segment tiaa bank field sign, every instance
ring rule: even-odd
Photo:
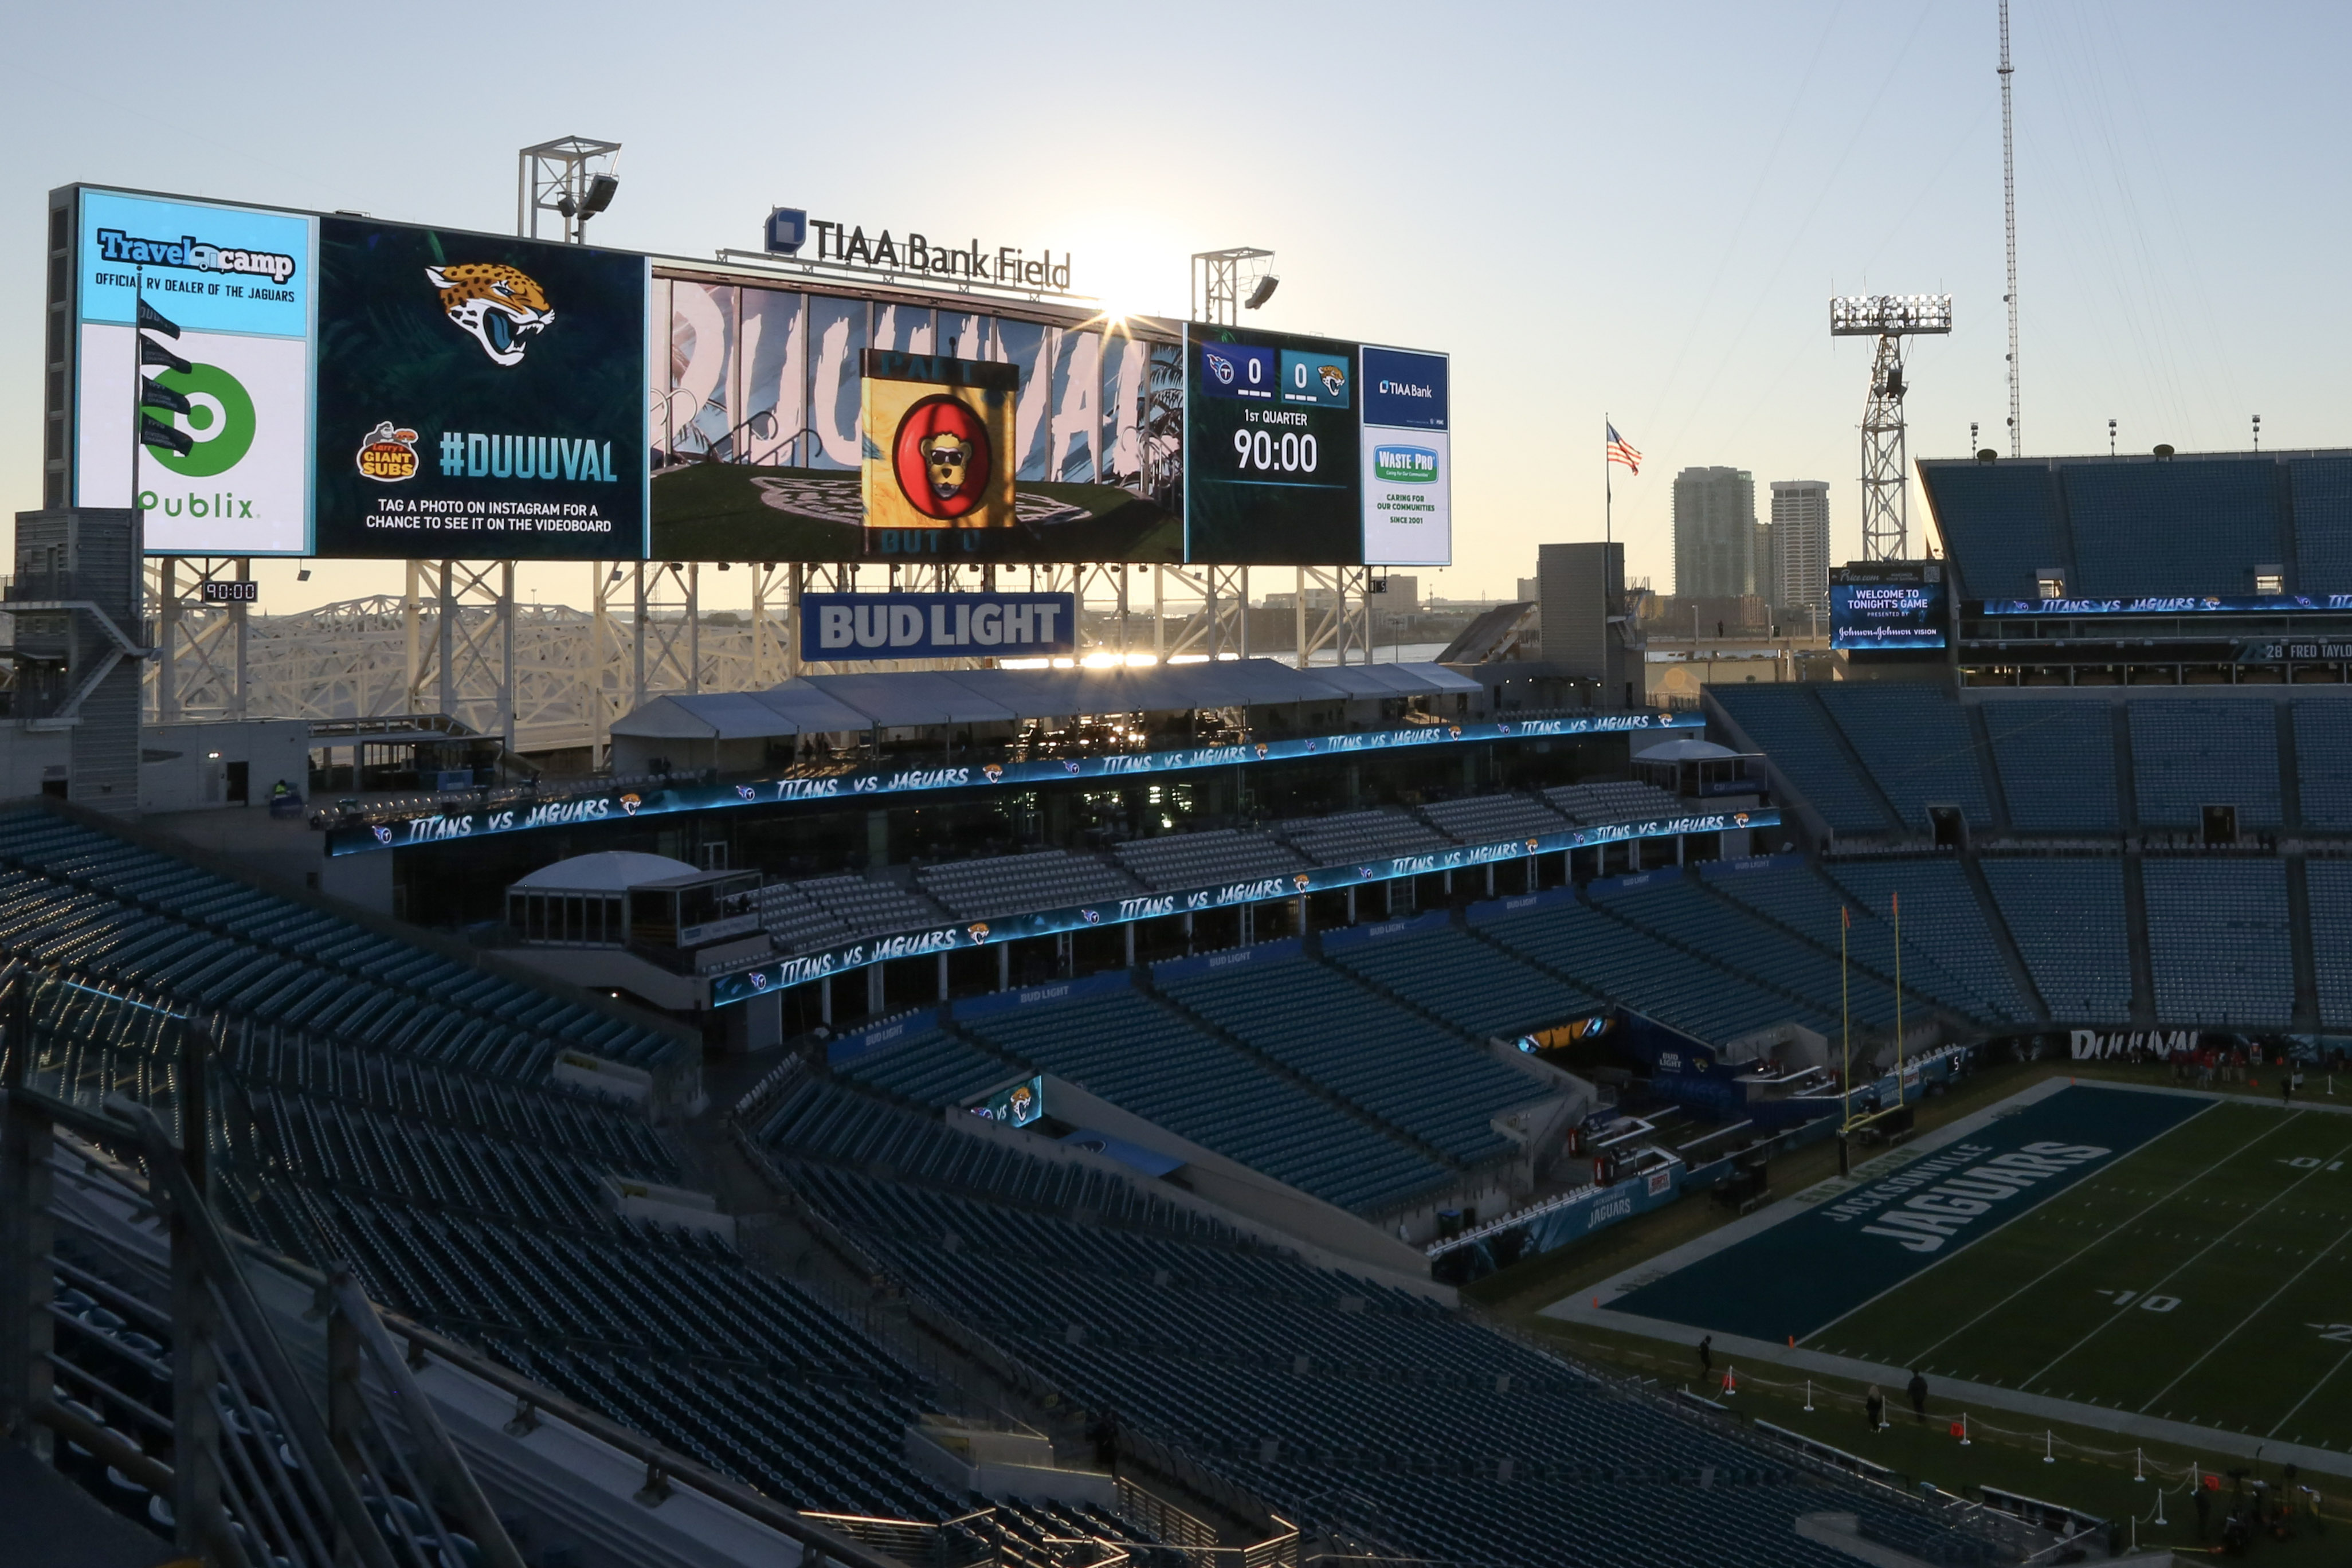
[[[802,599],[801,651],[803,661],[834,663],[944,657],[1031,657],[1074,654],[1077,639],[1076,595],[1066,593],[893,594],[810,594]]]

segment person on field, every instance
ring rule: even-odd
[[[2211,1504],[2210,1494],[2205,1488],[2199,1486],[2194,1489],[2194,1501],[2197,1522],[2198,1540],[2204,1540],[2209,1527]]]
[[[1885,1402],[1884,1394],[1874,1384],[1868,1387],[1865,1402],[1866,1421],[1874,1432],[1884,1428]]]
[[[1711,1375],[1712,1368],[1711,1334],[1704,1337],[1696,1349],[1704,1377]]]
[[[1922,1425],[1925,1421],[1925,1411],[1928,1392],[1928,1385],[1923,1374],[1917,1368],[1914,1368],[1906,1390],[1909,1400],[1915,1411],[1915,1421]]]

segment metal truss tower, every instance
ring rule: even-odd
[[[1952,326],[1950,295],[1834,297],[1831,303],[1832,337],[1867,336],[1877,340],[1862,429],[1862,514],[1864,560],[1905,559],[1907,553],[1907,468],[1906,456],[1904,339],[1909,336],[1948,334]]]
[[[1271,270],[1274,251],[1257,247],[1241,247],[1192,255],[1191,319],[1213,325],[1237,326],[1241,310],[1261,309],[1279,282]]]

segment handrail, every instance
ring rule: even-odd
[[[222,1296],[251,1347],[273,1406],[302,1450],[333,1456],[321,1418],[287,1360],[235,1258],[240,1252],[343,1306],[342,1295],[330,1276],[222,1226],[196,1198],[184,1165],[150,1108],[112,1096],[106,1103],[110,1114],[89,1110],[21,1085],[0,1090],[0,1097],[17,1099],[52,1122],[102,1148],[131,1143],[165,1179],[167,1204],[188,1204],[202,1220],[189,1227],[207,1269],[224,1281]],[[379,1312],[352,1281],[350,1291],[369,1311],[351,1319],[366,1339],[370,1321],[384,1338],[372,1348],[382,1366],[398,1369],[432,1426],[410,1420],[410,1436],[429,1447],[429,1430],[442,1429],[393,1338],[405,1339],[415,1354],[429,1353],[516,1399],[518,1409],[554,1417],[712,1501],[810,1548],[840,1568],[907,1568],[899,1561],[814,1523],[801,1514],[396,1314]],[[331,1492],[338,1479],[362,1527],[354,1531],[339,1507],[335,1521],[351,1532],[365,1568],[396,1568],[343,1467],[322,1461],[317,1468]],[[478,1517],[454,1498],[478,1547],[507,1539],[486,1502]],[[407,1397],[395,1384],[394,1393],[406,1410]],[[503,1568],[520,1561],[492,1557]],[[77,1431],[75,1440],[97,1448]],[[45,1410],[44,1423],[59,1426]]]
[[[347,1268],[340,1267],[330,1275],[329,1287],[344,1320],[355,1330],[394,1392],[412,1440],[425,1450],[427,1467],[437,1470],[450,1495],[442,1500],[456,1511],[493,1568],[525,1568],[522,1561],[399,1351],[393,1345],[379,1316]]]
[[[350,1471],[341,1463],[326,1462],[338,1453],[320,1412],[311,1400],[266,1318],[221,1230],[155,1114],[144,1104],[111,1099],[107,1102],[131,1128],[131,1133],[150,1164],[151,1183],[160,1177],[174,1224],[174,1242],[184,1234],[195,1251],[197,1264],[210,1277],[214,1293],[241,1335],[278,1420],[290,1432],[300,1452],[317,1460],[307,1467],[341,1533],[365,1568],[396,1568],[388,1546],[372,1521]],[[123,1141],[123,1131],[112,1128],[110,1142]]]

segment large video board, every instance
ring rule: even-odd
[[[1451,561],[1449,370],[1444,356],[1242,329],[1193,325],[1188,329],[1184,433],[1185,551],[1188,561],[1250,564],[1445,564]]]
[[[152,376],[189,400],[188,413],[165,415],[193,443],[187,455],[145,447],[135,453],[150,553],[610,560],[644,555],[647,509],[646,262],[640,257],[502,237],[71,186],[76,258],[72,500],[80,506],[121,506],[131,500],[134,297],[182,329],[167,346],[188,364]]]
[[[1846,650],[1938,650],[1947,647],[1948,598],[1940,563],[1876,562],[1850,563],[1832,572],[1831,590],[1832,647]]]

